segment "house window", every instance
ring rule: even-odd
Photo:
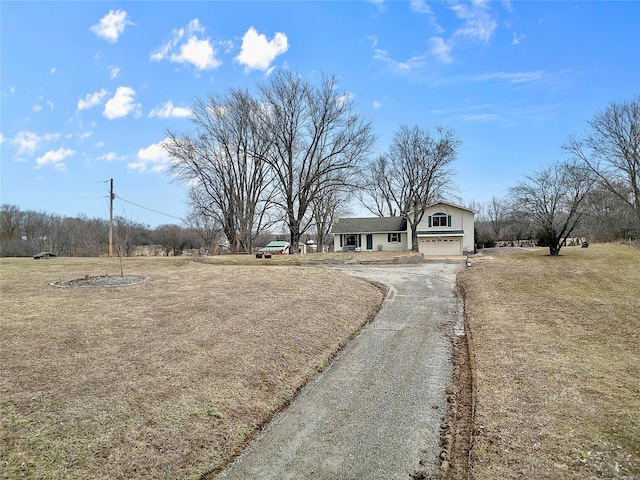
[[[434,227],[443,227],[447,226],[447,216],[443,214],[437,214],[432,216],[432,223]]]
[[[401,242],[401,234],[399,233],[389,233],[388,236],[388,242],[391,243],[397,243]]]
[[[345,235],[345,246],[350,247],[356,247],[357,245],[357,235],[353,234],[347,234],[349,235]]]

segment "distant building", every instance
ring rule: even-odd
[[[262,253],[281,254],[288,254],[289,252],[290,243],[286,241],[272,241],[264,247],[259,249],[258,252]]]

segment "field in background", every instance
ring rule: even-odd
[[[228,257],[228,265],[213,265],[183,258],[123,258],[123,274],[149,276],[146,282],[135,286],[106,288],[53,288],[48,283],[121,272],[119,259],[56,258],[52,259],[3,259],[0,263],[0,422],[0,471],[3,478],[82,479],[197,478],[204,472],[215,470],[238,453],[264,422],[291,400],[298,388],[319,371],[379,308],[383,292],[362,280],[321,269],[277,265],[290,259],[266,262],[246,256],[241,259]]]
[[[476,407],[470,472],[475,480],[528,478],[543,479],[640,479],[640,250],[621,245],[592,245],[588,248],[562,248],[560,258],[547,257],[548,249],[530,253],[475,257],[471,268],[460,273],[458,280],[465,294],[471,358],[476,390]]]

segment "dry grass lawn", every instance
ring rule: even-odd
[[[548,250],[475,259],[472,268],[460,273],[458,280],[465,292],[472,366],[475,376],[476,399],[474,442],[471,454],[471,473],[474,480],[497,479],[639,479],[640,472],[640,250],[621,245],[608,244],[579,248],[563,248],[559,259],[547,256]]]
[[[230,260],[228,265],[213,265],[180,258],[124,258],[124,274],[149,276],[147,282],[135,286],[104,288],[53,288],[49,282],[108,274],[119,275],[119,260],[57,258],[48,260],[2,259],[0,266],[0,476],[6,478],[71,479],[176,479],[199,478],[207,472],[215,471],[240,452],[246,441],[308,381],[378,310],[383,293],[367,282],[323,269],[288,266],[265,262]]]

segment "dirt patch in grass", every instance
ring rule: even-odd
[[[475,480],[528,478],[543,479],[639,479],[640,475],[640,357],[640,250],[621,245],[592,245],[587,249],[564,247],[559,258],[548,257],[544,251],[474,258],[472,267],[459,274],[458,281],[464,293],[475,399],[470,474]]]
[[[322,269],[265,265],[259,268],[235,265],[211,265],[178,258],[123,259],[124,274],[148,278],[146,282],[134,286],[107,288],[51,288],[48,283],[88,277],[117,276],[120,266],[117,260],[59,258],[38,262],[28,259],[2,259],[0,266],[0,391],[0,471],[4,478],[82,479],[196,478],[218,469],[235,456],[271,417],[291,400],[299,388],[323,368],[336,352],[376,313],[384,295],[378,288],[362,280]]]
[[[82,278],[53,282],[49,284],[51,286],[65,288],[76,288],[81,287],[92,288],[115,287],[120,287],[134,285],[141,283],[147,280],[147,277],[134,275],[110,275],[88,276],[88,275]]]

